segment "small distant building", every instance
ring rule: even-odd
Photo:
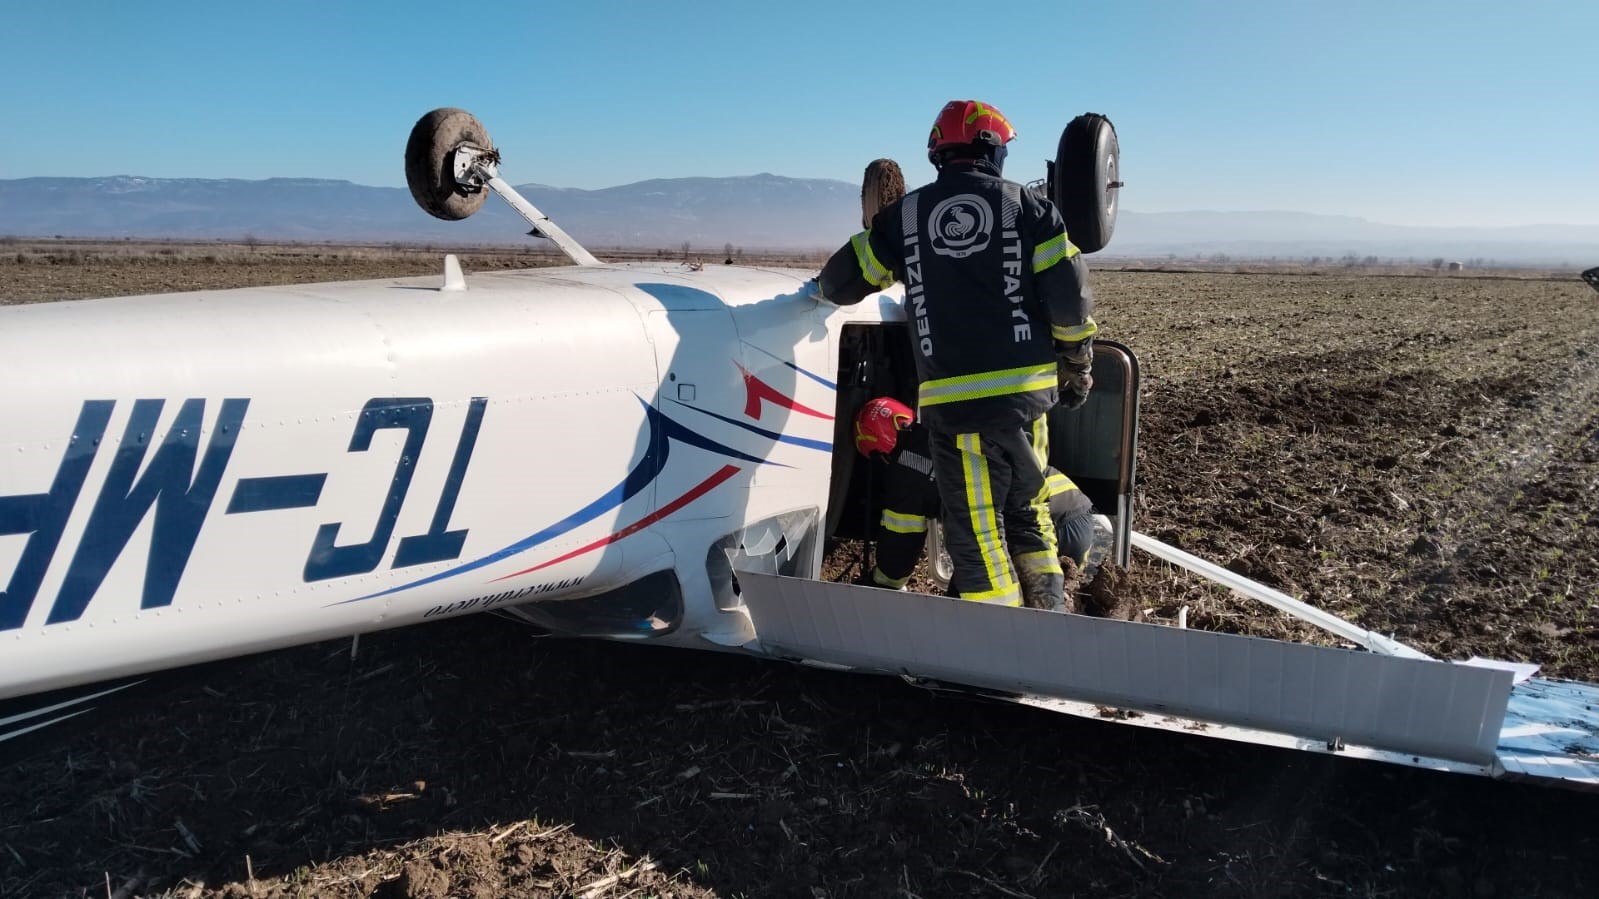
[[[1460,261],[1452,261],[1447,263],[1446,268],[1447,271],[1452,273],[1462,271],[1464,266]]]

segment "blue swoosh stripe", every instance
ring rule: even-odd
[[[752,344],[743,344],[789,367],[795,371],[832,390],[837,390],[836,383],[821,376],[806,370],[791,362]]]
[[[779,442],[827,452],[831,452],[832,448],[831,442],[782,434],[764,429],[749,423],[703,409],[679,403],[685,407]]]
[[[776,464],[731,448],[696,433],[668,417],[639,397],[645,411],[650,433],[649,444],[643,456],[622,482],[592,502],[563,519],[531,535],[483,557],[402,585],[329,605],[341,605],[389,595],[475,571],[543,544],[595,519],[636,495],[657,478],[666,465],[672,438],[703,449],[757,464]]]

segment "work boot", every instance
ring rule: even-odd
[[[881,589],[906,591],[906,584],[900,584],[884,583],[882,574],[874,568],[868,571],[864,571],[854,580],[853,585],[875,587]]]
[[[1018,571],[1017,575],[1022,595],[1023,605],[1030,608],[1061,612],[1070,611],[1065,603],[1064,578],[1061,573],[1054,573]]]

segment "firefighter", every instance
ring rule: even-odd
[[[882,509],[877,525],[875,564],[857,583],[889,589],[904,589],[923,551],[929,522],[939,517],[940,501],[928,448],[927,429],[915,423],[910,409],[893,398],[881,397],[867,402],[856,416],[854,431],[856,448],[864,456],[881,465]],[[1079,570],[1085,565],[1094,538],[1093,505],[1067,476],[1052,468],[1046,468],[1049,514],[1058,536],[1060,555]],[[1069,603],[1051,610],[1068,611]]]
[[[855,236],[828,260],[812,288],[818,300],[850,305],[898,281],[905,284],[904,302],[919,382],[918,413],[927,435],[954,572],[949,592],[963,598],[1000,604],[1060,608],[1064,591],[1044,472],[1048,451],[1044,414],[1058,402],[1072,408],[1087,400],[1095,325],[1086,268],[1053,203],[1000,176],[1007,147],[1016,132],[999,110],[974,100],[955,100],[943,107],[931,130],[927,148],[938,178],[877,212],[867,230]]]

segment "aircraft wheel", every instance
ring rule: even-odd
[[[879,211],[902,198],[906,192],[905,182],[899,165],[893,159],[879,158],[870,163],[864,173],[861,198],[864,228],[870,229],[872,220]]]
[[[406,179],[413,197],[422,209],[437,218],[450,221],[465,219],[480,209],[486,199],[486,191],[461,186],[456,180],[454,170],[455,151],[464,144],[491,151],[493,145],[483,125],[467,111],[454,108],[439,108],[420,118],[410,133],[405,152]]]
[[[1102,250],[1111,240],[1118,210],[1119,178],[1119,145],[1113,124],[1103,115],[1088,113],[1074,118],[1062,132],[1054,165],[1052,200],[1058,206],[1065,221],[1069,238],[1086,254]]]

